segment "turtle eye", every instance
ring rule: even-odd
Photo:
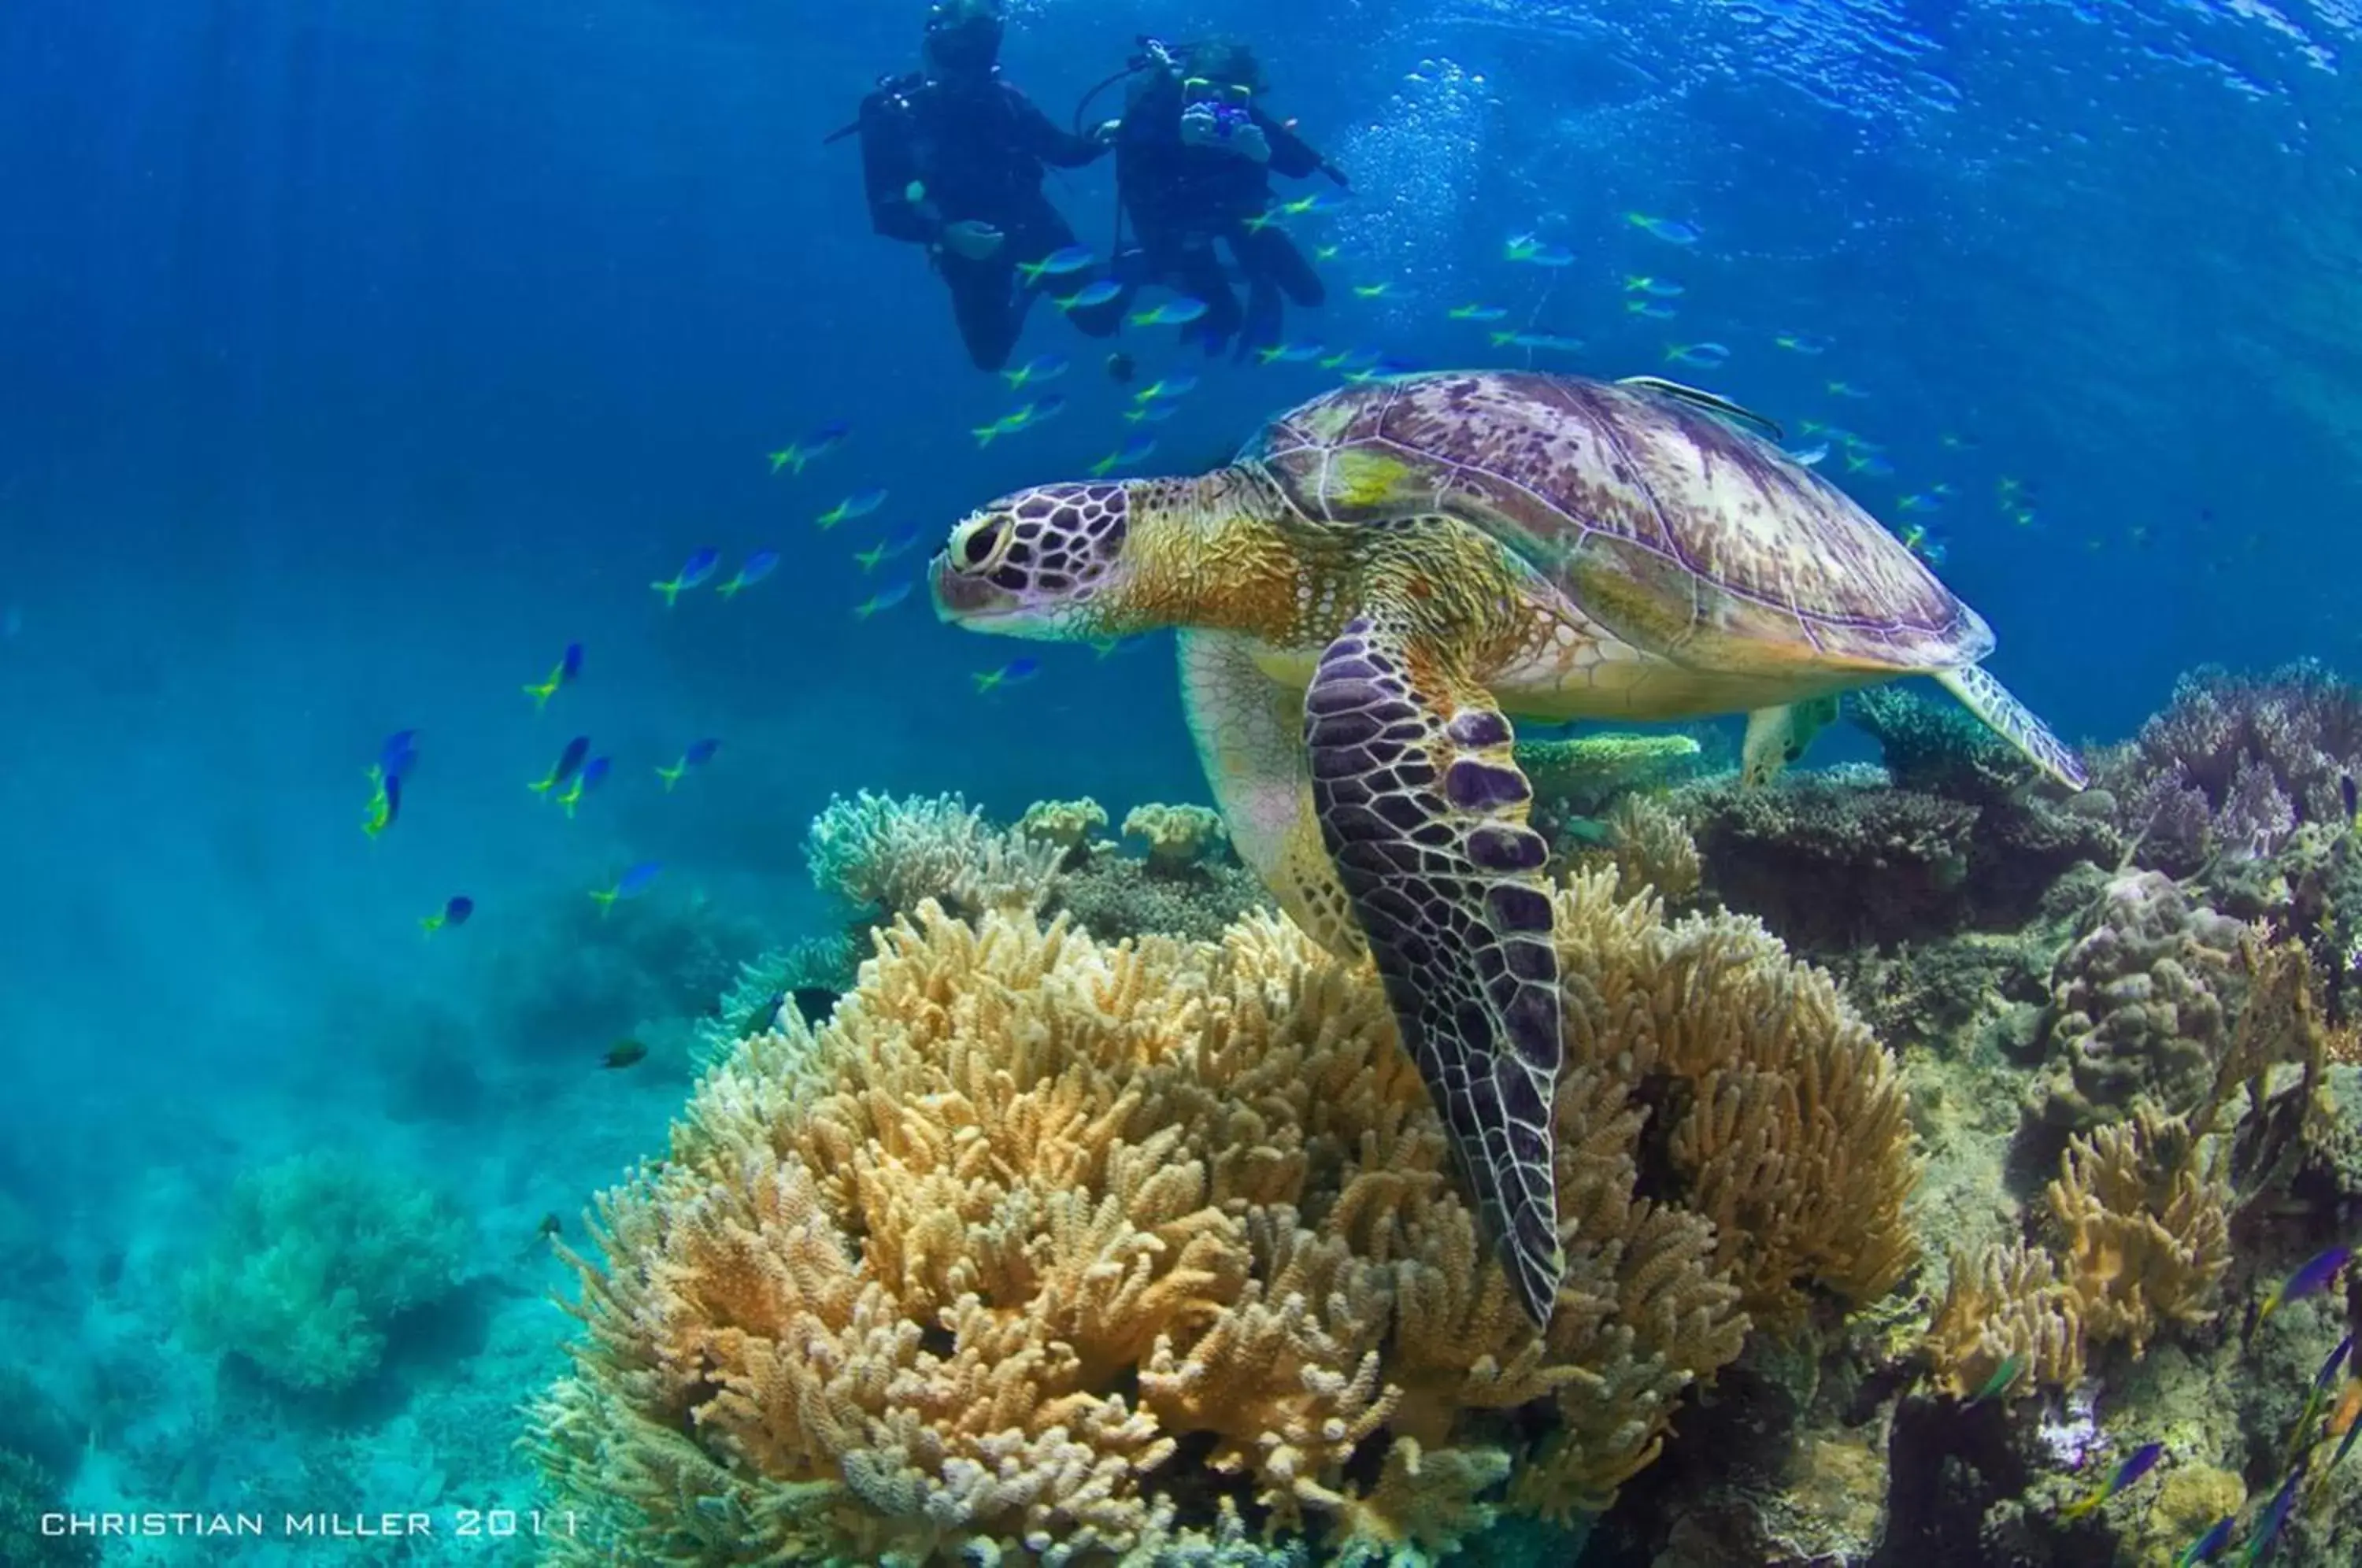
[[[998,553],[1007,531],[1007,519],[996,515],[969,533],[959,547],[963,565],[971,569],[981,569],[990,563]]]

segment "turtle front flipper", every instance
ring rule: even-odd
[[[1970,666],[1933,672],[1934,678],[1984,723],[2010,743],[2044,772],[2070,790],[2081,790],[2088,785],[2088,776],[2072,750],[1995,679],[1981,668]]]
[[[1531,789],[1512,760],[1512,727],[1477,681],[1408,618],[1379,603],[1351,622],[1321,655],[1305,699],[1305,733],[1320,834],[1374,956],[1404,1041],[1438,1107],[1519,1298],[1537,1324],[1548,1323],[1562,1275],[1551,1154],[1551,1103],[1563,1053],[1562,1003],[1551,900],[1542,874],[1548,845],[1525,822]]]
[[[1338,956],[1357,961],[1365,951],[1360,930],[1321,838],[1305,754],[1302,692],[1274,681],[1256,663],[1253,640],[1238,634],[1192,629],[1178,634],[1183,702],[1201,765],[1237,852],[1305,933]]]
[[[1750,712],[1742,747],[1741,782],[1751,789],[1770,784],[1789,764],[1800,758],[1815,736],[1835,721],[1840,709],[1838,697],[1828,696]]]

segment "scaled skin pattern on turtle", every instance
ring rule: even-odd
[[[980,631],[1064,641],[1178,627],[1183,698],[1203,765],[1238,849],[1309,934],[1344,955],[1368,950],[1521,1302],[1547,1323],[1564,1268],[1551,1165],[1551,1107],[1564,1043],[1544,841],[1527,823],[1530,787],[1514,764],[1509,718],[1662,720],[1749,712],[1748,773],[1760,778],[1794,755],[1842,691],[1912,674],[1933,675],[2056,779],[2081,787],[2073,754],[1978,668],[1992,635],[1910,551],[1843,494],[1743,427],[1743,413],[1683,388],[1513,372],[1443,372],[1369,383],[1326,395],[1279,417],[1234,465],[1198,478],[1043,485],[1004,497],[962,519],[930,569],[939,615]]]

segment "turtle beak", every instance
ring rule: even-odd
[[[990,619],[1019,608],[1016,596],[983,577],[957,569],[947,551],[937,554],[930,565],[931,589],[939,620],[955,624]]]

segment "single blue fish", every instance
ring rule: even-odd
[[[1112,280],[1102,279],[1086,286],[1072,295],[1055,298],[1053,302],[1062,313],[1070,313],[1077,309],[1088,309],[1111,302],[1123,293],[1122,286]]]
[[[537,712],[542,711],[550,698],[561,688],[571,683],[579,678],[583,665],[584,648],[580,642],[568,644],[557,666],[554,668],[545,681],[525,686],[522,689],[535,699]]]
[[[2213,1562],[2228,1542],[2235,1524],[2235,1516],[2225,1516],[2220,1518],[2179,1555],[2175,1561],[2174,1568],[2196,1568],[2196,1565]]]
[[[1783,332],[1774,337],[1774,342],[1777,347],[1794,352],[1808,356],[1818,356],[1825,353],[1831,345],[1827,338],[1816,335],[1798,332]]]
[[[717,591],[725,601],[745,589],[761,582],[776,570],[781,559],[777,550],[766,549],[753,554],[732,578],[719,586]]]
[[[857,491],[841,501],[834,506],[815,517],[815,525],[823,530],[832,528],[844,522],[866,516],[877,511],[888,498],[889,491],[880,487],[871,487]]]
[[[609,911],[615,901],[635,898],[645,892],[652,886],[663,868],[662,864],[651,861],[638,864],[628,869],[613,888],[592,891],[590,896],[601,905],[602,915]]]
[[[664,597],[668,609],[673,607],[680,592],[699,586],[710,580],[718,569],[721,558],[718,549],[704,547],[693,553],[672,580],[652,583],[650,588]]]
[[[545,779],[528,786],[535,792],[546,795],[571,778],[588,756],[590,737],[579,734],[568,743],[557,762]]]
[[[1133,313],[1130,318],[1133,326],[1147,326],[1164,325],[1187,326],[1198,321],[1207,315],[1209,307],[1205,302],[1191,297],[1162,304],[1149,311]]]
[[[922,536],[916,525],[905,525],[878,543],[855,553],[854,558],[866,573],[873,570],[883,562],[906,553],[919,543]]]
[[[1651,300],[1633,300],[1626,302],[1626,309],[1628,313],[1656,320],[1673,320],[1678,313],[1674,307]]]
[[[1687,224],[1675,220],[1637,212],[1628,212],[1624,215],[1628,223],[1657,238],[1667,243],[1684,247],[1695,244],[1701,237],[1698,231]]]
[[[1381,362],[1384,357],[1378,349],[1343,350],[1318,361],[1322,368],[1349,373],[1372,369]]]
[[[807,436],[780,450],[768,454],[772,471],[775,475],[784,467],[800,475],[807,463],[834,449],[845,440],[849,433],[849,425],[844,420],[833,420]]]
[[[380,783],[369,819],[365,821],[365,830],[372,837],[394,824],[398,819],[403,792],[403,778],[400,774],[385,776]]]
[[[450,898],[442,910],[421,920],[421,923],[426,934],[430,936],[445,927],[456,927],[464,924],[473,912],[474,905],[473,900],[463,895]]]
[[[1045,277],[1064,277],[1082,271],[1092,265],[1096,259],[1094,251],[1087,246],[1077,244],[1060,248],[1037,261],[1018,263],[1017,269],[1028,283],[1036,283]]]
[[[1721,367],[1730,356],[1730,348],[1717,342],[1708,341],[1694,344],[1669,346],[1665,357],[1668,361],[1710,369]]]
[[[1843,461],[1847,472],[1874,478],[1891,477],[1896,472],[1892,462],[1878,452],[1854,448],[1849,450]]]
[[[1065,356],[1054,353],[1045,353],[1035,356],[1015,370],[1005,370],[1000,373],[1015,388],[1021,388],[1033,382],[1049,381],[1064,375],[1070,367],[1070,360]]]
[[[1132,394],[1137,404],[1180,398],[1195,391],[1200,383],[1198,375],[1185,371],[1160,379]]]
[[[1685,286],[1673,281],[1641,275],[1628,275],[1625,280],[1625,288],[1628,293],[1639,293],[1661,298],[1679,297],[1685,293]]]
[[[1015,684],[1031,679],[1039,672],[1039,660],[1026,656],[1011,661],[991,671],[976,673],[972,677],[980,694],[987,694],[1006,686]]]
[[[854,613],[857,618],[866,620],[875,614],[893,608],[907,601],[914,586],[912,580],[905,580],[877,592],[855,607]]]
[[[1266,365],[1274,363],[1303,363],[1314,361],[1326,352],[1325,347],[1318,342],[1296,341],[1259,348],[1256,351],[1259,361]]]
[[[1173,417],[1180,410],[1177,403],[1161,400],[1135,409],[1125,411],[1123,417],[1126,421],[1136,424],[1146,423],[1161,423]]]
[[[2061,1512],[2058,1516],[2061,1521],[2071,1521],[2092,1511],[2128,1489],[2154,1468],[2164,1453],[2164,1444],[2153,1441],[2136,1450],[2120,1463],[2106,1483]]]
[[[1448,319],[1483,323],[1490,323],[1505,319],[1508,314],[1506,307],[1475,304],[1468,304],[1451,308],[1447,313]]]
[[[2279,1308],[2325,1290],[2351,1257],[2351,1250],[2344,1246],[2333,1246],[2307,1261],[2271,1291],[2260,1309],[2258,1322],[2268,1320]]]
[[[2269,1553],[2292,1508],[2304,1472],[2301,1464],[2290,1474],[2269,1505],[2252,1528],[2243,1555],[2243,1562],[2252,1565],[2264,1560]]]
[[[693,743],[675,764],[669,767],[659,767],[656,769],[664,781],[665,791],[670,792],[683,776],[690,769],[703,765],[710,760],[718,749],[719,739],[706,738]]]
[[[384,778],[397,779],[407,773],[417,758],[415,741],[418,732],[413,728],[390,734],[381,746],[377,765],[378,773]]]

